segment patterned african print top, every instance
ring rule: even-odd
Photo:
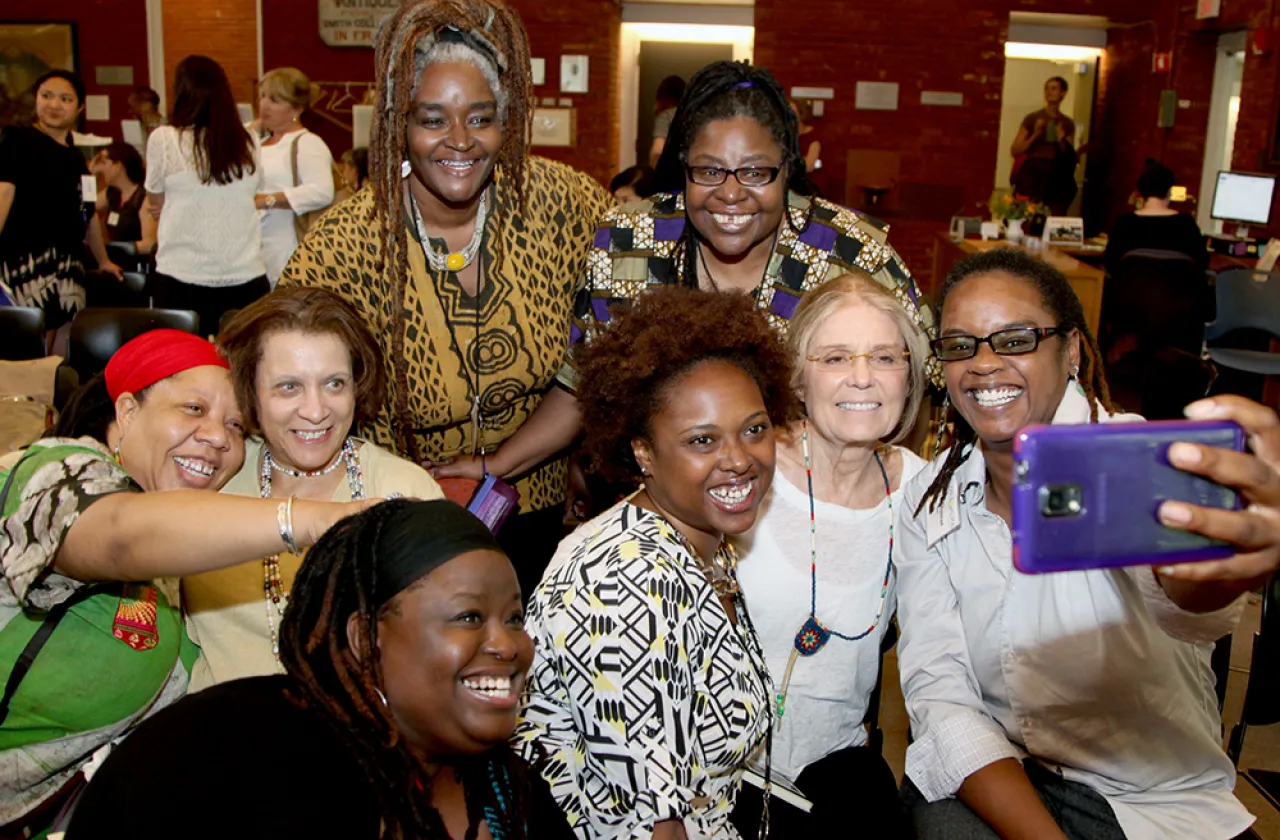
[[[737,599],[738,623],[733,625],[684,538],[663,517],[624,501],[577,530],[561,544],[530,605],[525,626],[535,641],[535,657],[526,688],[526,704],[513,741],[545,778],[579,838],[651,838],[656,822],[681,818],[690,837],[737,838],[729,820],[745,760],[762,741],[769,726],[767,672],[762,651],[741,597]],[[730,549],[723,549],[718,559],[735,576]]]
[[[368,438],[405,456],[404,441],[411,435],[422,457],[435,460],[473,452],[469,377],[479,372],[484,446],[490,451],[513,434],[537,407],[566,358],[573,300],[585,273],[592,228],[612,201],[607,191],[587,175],[562,164],[535,157],[526,163],[525,209],[520,212],[509,180],[497,171],[480,251],[485,280],[478,298],[466,294],[452,272],[436,272],[429,267],[415,233],[406,228],[410,277],[402,312],[392,312],[391,277],[380,270],[381,252],[372,190],[367,188],[326,214],[309,232],[282,275],[281,284],[327,288],[343,296],[364,314],[386,357],[390,374],[388,399],[362,433]],[[517,481],[522,511],[538,510],[564,501],[565,461],[556,459]],[[411,418],[407,428],[393,415],[400,381],[407,382]],[[390,359],[394,331],[404,331],[405,358]],[[437,250],[445,247],[443,240],[432,240]]]
[[[879,221],[827,201],[788,192],[788,220],[782,221],[774,250],[756,298],[771,324],[785,336],[790,320],[804,293],[826,280],[853,269],[863,270],[891,291],[927,333],[934,327],[932,313],[902,260],[887,242],[888,226]],[[649,287],[679,283],[683,265],[680,245],[687,222],[683,193],[659,194],[645,200],[609,210],[596,229],[586,285],[576,301],[571,341],[575,343],[589,338],[598,325],[609,320],[608,306],[635,297]],[[559,373],[560,382],[571,388],[576,385],[577,371],[570,362]],[[931,357],[926,364],[930,378],[941,386],[939,364]]]

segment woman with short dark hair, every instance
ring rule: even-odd
[[[441,489],[426,470],[352,434],[383,403],[386,381],[379,346],[357,311],[336,293],[321,289],[291,287],[274,291],[237,313],[219,334],[219,342],[232,367],[234,384],[248,430],[244,467],[222,488],[224,493],[265,498],[294,498],[341,502],[396,494],[423,499],[441,498]],[[278,630],[302,556],[295,552],[280,552],[256,561],[182,579],[183,602],[192,635],[202,652],[192,671],[192,690],[238,678],[280,672]]]
[[[148,140],[146,186],[152,213],[159,218],[156,272],[152,281],[155,307],[197,311],[203,334],[216,334],[224,311],[243,308],[270,290],[262,257],[258,217],[253,201],[262,176],[258,141],[242,126],[225,72],[215,60],[195,54],[180,61],[175,72],[175,95],[169,125],[157,127]]]
[[[1175,183],[1175,175],[1172,170],[1155,160],[1150,160],[1136,184],[1143,204],[1132,213],[1120,217],[1109,232],[1105,260],[1108,274],[1116,274],[1125,255],[1135,250],[1148,249],[1185,253],[1201,270],[1207,268],[1209,257],[1204,236],[1192,215],[1174,209],[1171,205],[1170,193]]]
[[[115,141],[96,155],[90,167],[104,182],[104,189],[98,193],[97,210],[103,215],[108,241],[115,243],[128,243],[133,245],[139,254],[149,254],[154,250],[157,236],[157,220],[146,209],[145,168],[141,154],[131,144]]]

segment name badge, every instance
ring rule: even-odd
[[[81,175],[81,181],[82,201],[86,203],[92,203],[96,202],[97,196],[97,183],[95,178],[92,174]]]
[[[932,510],[926,510],[926,536],[928,549],[934,547],[940,540],[959,529],[960,525],[959,514],[959,503],[954,482],[949,488],[945,499]]]
[[[118,212],[113,211],[108,214],[106,224],[110,227],[118,226],[120,219]]]

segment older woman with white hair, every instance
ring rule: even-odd
[[[893,569],[894,523],[902,518],[901,488],[926,462],[897,443],[909,435],[929,383],[924,369],[929,350],[920,324],[889,290],[868,275],[849,272],[826,281],[805,295],[792,319],[787,343],[794,363],[792,383],[805,406],[805,417],[780,436],[774,484],[754,528],[740,539],[739,581],[758,629],[773,683],[775,726],[770,752],[774,786],[795,790],[813,806],[807,813],[793,797],[772,799],[771,822],[777,837],[846,835],[852,812],[880,827],[879,837],[909,836],[893,773],[881,755],[869,748],[863,721],[878,679],[881,645],[896,608],[896,577]],[[759,823],[761,792],[748,786],[739,798],[733,821],[743,830]]]
[[[269,280],[274,286],[306,231],[309,217],[328,207],[334,200],[333,158],[325,141],[302,126],[301,117],[311,103],[312,91],[308,77],[295,67],[275,68],[264,75],[259,86],[259,110],[257,123],[262,140],[263,186],[254,203],[262,213],[262,250]]]

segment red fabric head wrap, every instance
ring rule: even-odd
[[[169,329],[156,329],[144,333],[126,343],[112,356],[105,369],[105,379],[109,396],[113,401],[123,393],[136,393],[172,375],[200,366],[217,366],[229,370],[229,364],[208,340],[179,330]]]

